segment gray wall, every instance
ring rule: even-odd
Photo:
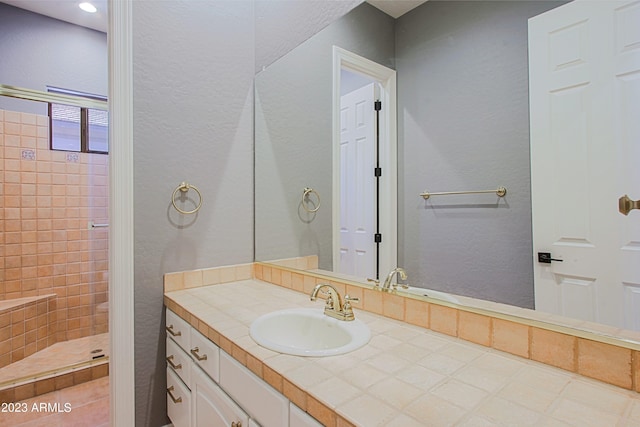
[[[107,96],[108,90],[107,34],[40,15],[5,4],[0,2],[0,84],[15,86],[44,91],[47,85]],[[0,97],[0,108],[47,115],[46,104]]]
[[[165,362],[165,344],[162,277],[164,273],[253,261],[253,80],[256,66],[255,57],[274,58],[287,51],[280,43],[263,40],[256,47],[256,38],[268,38],[268,16],[254,23],[255,9],[261,3],[253,0],[229,0],[204,2],[134,2],[133,16],[134,108],[135,286],[136,426],[158,426],[166,423]],[[289,34],[292,40],[302,41],[326,24],[317,18],[317,1],[311,1],[312,8],[298,7],[299,2],[279,2],[281,9],[292,8],[285,16],[299,24]],[[181,181],[187,181],[200,188],[204,201],[198,215],[180,216],[171,206],[171,194]],[[325,16],[332,16],[330,2],[325,5]]]
[[[332,265],[332,122],[332,46],[336,45],[387,66],[393,67],[393,19],[368,4],[363,4],[314,36],[260,73],[256,78],[256,106],[255,117],[256,229],[255,244],[257,261],[318,254],[321,268],[330,270]],[[314,188],[321,196],[321,206],[316,214],[307,214],[300,205],[304,187]]]
[[[166,424],[165,361],[165,337],[163,315],[163,273],[253,261],[253,111],[254,33],[253,4],[249,1],[183,2],[133,2],[134,124],[135,318],[136,426],[157,426]],[[199,187],[203,198],[202,207],[196,215],[181,215],[171,205],[171,194],[182,180]],[[191,209],[194,205],[186,204],[184,209]]]
[[[527,19],[561,4],[557,2],[447,2],[429,1],[411,13],[398,19],[396,44],[399,110],[399,263],[411,273],[410,282],[429,288],[532,308],[534,304],[531,229],[528,98]],[[483,190],[505,186],[509,191],[503,200],[494,195],[436,196],[425,202],[418,194],[423,191]]]
[[[349,11],[364,0],[267,0],[255,1],[255,56],[256,73],[283,56],[326,26]]]

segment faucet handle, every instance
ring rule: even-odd
[[[344,298],[345,302],[353,301],[354,302],[360,302],[360,298],[356,297],[352,297],[347,294]]]
[[[380,283],[380,281],[376,279],[370,278],[366,278],[367,282],[374,283],[374,287],[377,288],[379,287]]]
[[[353,320],[353,310],[350,301],[356,302],[360,302],[360,299],[356,297],[352,297],[347,294],[346,296],[345,294],[342,310],[347,320]]]

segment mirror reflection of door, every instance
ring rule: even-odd
[[[374,237],[377,232],[376,220],[378,208],[376,189],[376,178],[374,174],[377,152],[374,103],[377,99],[376,93],[377,85],[367,77],[343,70],[341,82],[340,125],[340,261],[338,272],[361,277],[378,277],[377,249]]]
[[[640,152],[638,141],[640,104],[640,52],[638,45],[640,6],[637,2],[579,2],[567,4],[529,20],[532,193],[534,252],[548,252],[553,262],[536,262],[535,275],[536,310],[640,331],[640,215],[624,216],[618,212],[618,198],[626,193],[640,197],[640,176],[636,167]]]
[[[376,279],[396,266],[397,260],[397,144],[396,71],[337,46],[333,46],[332,152],[333,157],[332,178],[333,185],[332,233],[333,249],[332,254],[333,270],[343,274]]]

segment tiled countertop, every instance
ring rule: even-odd
[[[305,294],[255,280],[244,281],[169,292],[165,294],[165,303],[225,350],[299,406],[327,425],[346,426],[468,426],[640,426],[640,395],[559,369],[418,327],[353,308],[357,317],[370,327],[373,337],[367,346],[345,355],[328,357],[310,358],[280,354],[259,346],[249,337],[249,325],[260,315],[283,308],[314,307],[323,310],[323,301],[311,302]]]

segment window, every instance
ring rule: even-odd
[[[108,111],[102,109],[55,103],[49,103],[50,133],[50,149],[55,150],[98,153],[108,153]],[[49,87],[48,92],[70,96],[69,95],[93,100],[106,101],[106,97],[63,89]]]

